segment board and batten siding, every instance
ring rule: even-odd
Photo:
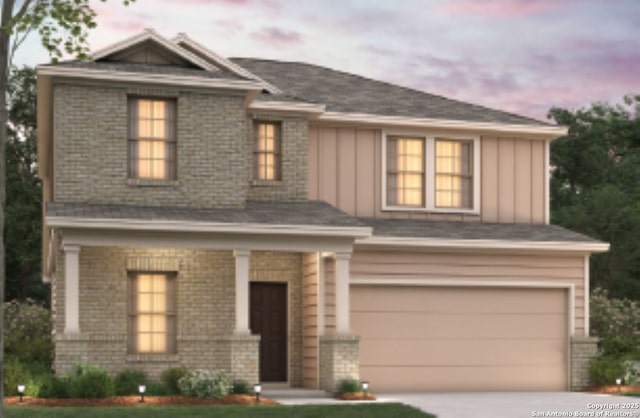
[[[454,220],[508,223],[544,223],[545,201],[544,169],[545,165],[545,142],[541,140],[487,136],[481,136],[481,165],[480,169],[481,183],[481,205],[480,214],[430,213],[422,211],[382,211],[382,130],[376,129],[339,127],[310,126],[309,131],[309,198],[313,200],[323,200],[354,216],[377,218],[404,218],[438,220]]]
[[[359,249],[352,254],[350,269],[350,279],[428,279],[441,280],[452,279],[473,281],[508,282],[530,282],[556,284],[573,284],[575,289],[574,298],[575,319],[574,326],[575,335],[584,335],[584,278],[583,274],[584,260],[581,256],[506,255],[492,254],[404,252],[366,251]]]

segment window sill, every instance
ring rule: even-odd
[[[180,361],[180,357],[178,354],[156,353],[146,353],[142,354],[127,354],[126,361],[128,363],[143,363],[155,362],[159,363],[176,362]]]
[[[140,187],[176,187],[180,184],[178,180],[149,179],[134,179],[131,178],[127,179],[127,186]]]
[[[280,186],[283,184],[282,180],[258,180],[254,179],[250,181],[250,185],[253,187],[275,187]]]
[[[459,214],[476,215],[480,215],[480,211],[476,209],[462,208],[429,208],[421,207],[399,206],[384,206],[382,209],[383,212],[413,212],[426,213],[449,214]]]

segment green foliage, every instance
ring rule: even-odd
[[[610,243],[612,247],[608,253],[592,255],[590,276],[594,287],[606,288],[613,297],[628,297],[634,300],[640,300],[640,282],[637,278],[640,271],[640,173],[640,117],[636,117],[635,112],[640,106],[640,96],[627,96],[624,105],[613,106],[601,103],[593,104],[589,109],[580,109],[574,112],[558,108],[551,109],[549,114],[556,122],[569,128],[569,134],[551,143],[551,164],[553,168],[551,183],[551,206],[553,222]]]
[[[610,298],[606,290],[595,288],[590,299],[590,326],[592,334],[600,337],[600,348],[604,354],[619,357],[630,355],[640,358],[640,336],[637,331],[640,323],[640,307],[637,302],[626,299]]]
[[[43,398],[69,398],[69,379],[66,377],[59,377],[54,375],[50,375],[42,378],[39,383],[39,392],[35,396]]]
[[[13,300],[4,304],[4,348],[6,356],[15,358],[24,363],[31,363],[42,364],[50,368],[52,363],[54,346],[51,337],[51,311],[28,299],[23,302]]]
[[[250,387],[249,383],[243,380],[235,380],[232,385],[232,389],[231,393],[236,394],[251,394]]]
[[[67,375],[69,386],[69,395],[73,398],[106,398],[114,395],[114,383],[106,371],[100,367],[89,364],[77,364]]]
[[[339,382],[338,389],[338,394],[361,392],[362,392],[362,387],[359,381],[354,379],[344,379]]]
[[[188,372],[186,368],[178,367],[180,368],[170,368],[163,371],[161,375],[161,380],[165,386],[169,394],[177,394],[181,393],[178,383],[181,378],[185,376]]]
[[[135,395],[139,394],[138,386],[142,384],[149,386],[149,379],[145,371],[137,369],[125,369],[117,374],[114,380],[115,390],[115,394],[119,396],[131,395]]]
[[[625,372],[624,361],[620,357],[608,355],[604,355],[596,358],[591,361],[589,367],[589,372],[591,383],[597,386],[606,386],[615,384],[617,378],[622,378],[626,374]]]
[[[628,385],[632,385],[637,386],[640,382],[640,362],[633,360],[624,360],[623,365],[625,372],[623,377],[624,383]]]
[[[178,381],[178,385],[182,394],[186,396],[191,396],[203,398],[218,398],[226,396],[230,393],[231,387],[227,374],[223,371],[212,371],[199,369],[199,370],[190,371]]]
[[[146,395],[151,396],[163,396],[172,395],[164,384],[155,382],[152,382],[147,385],[146,391]]]
[[[15,358],[7,358],[4,364],[3,372],[4,388],[4,392],[5,396],[15,396],[18,394],[17,387],[18,384],[25,384],[32,378],[25,366]]]

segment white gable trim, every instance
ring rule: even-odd
[[[95,61],[126,49],[146,41],[151,40],[159,44],[168,50],[184,59],[205,70],[212,71],[217,71],[216,67],[197,56],[179,47],[173,43],[159,35],[154,29],[146,29],[142,33],[138,34],[94,52],[89,55]]]
[[[325,105],[317,104],[313,103],[297,102],[271,101],[261,101],[255,100],[249,106],[249,110],[258,111],[270,111],[295,112],[308,113],[312,115],[319,115],[325,112]]]
[[[271,84],[268,83],[259,77],[247,70],[227,59],[221,56],[189,37],[184,33],[180,33],[170,41],[179,46],[181,44],[185,44],[202,54],[206,56],[213,61],[219,66],[224,68],[242,77],[258,81],[260,81],[269,92],[273,94],[282,94],[281,90]]]

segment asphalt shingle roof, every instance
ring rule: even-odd
[[[268,202],[248,201],[244,209],[231,208],[227,209],[201,209],[170,207],[135,206],[119,205],[101,205],[78,203],[48,203],[46,207],[46,216],[51,217],[72,217],[92,219],[126,219],[232,223],[283,225],[303,225],[349,227],[367,227],[357,219],[322,201]]]
[[[360,218],[362,222],[372,227],[374,236],[420,238],[433,238],[465,240],[499,240],[545,242],[566,242],[599,243],[599,241],[556,225],[534,224],[524,224],[494,223],[443,221],[430,221],[406,219],[382,219]]]
[[[440,96],[315,65],[296,62],[286,62],[248,58],[231,58],[230,60],[280,89],[285,95],[303,101],[326,105],[327,111],[370,114],[419,118],[426,118],[527,125],[549,126],[549,124],[533,119],[460,101],[450,99]],[[270,96],[263,94],[258,100],[277,100],[278,95]]]

